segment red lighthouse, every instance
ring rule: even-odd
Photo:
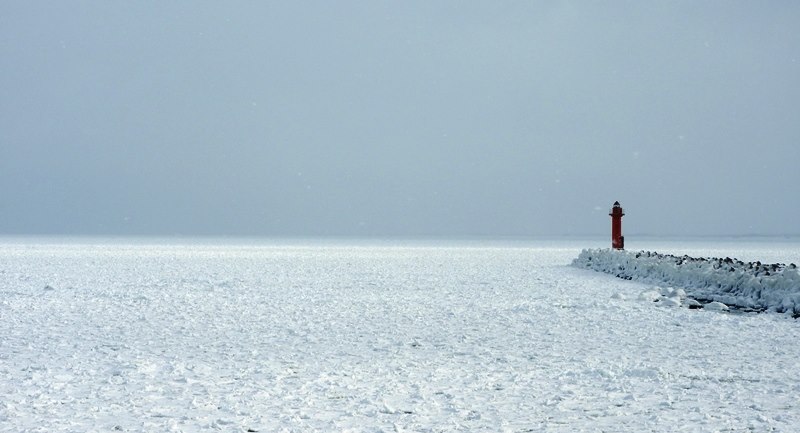
[[[609,214],[612,218],[612,248],[620,250],[624,249],[624,236],[622,236],[622,218],[625,214],[623,209],[618,201],[615,202]]]

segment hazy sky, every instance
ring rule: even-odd
[[[681,235],[800,234],[800,1],[511,1],[276,1],[272,2],[10,1],[0,2],[0,234],[300,235],[415,236],[608,234],[608,208],[618,199],[626,209],[624,234]]]

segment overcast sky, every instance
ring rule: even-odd
[[[624,234],[677,235],[800,234],[800,2],[792,1],[514,1],[341,1],[209,2],[11,1],[0,2],[0,234],[346,236],[540,236],[606,234],[610,229],[609,206],[618,199],[626,209]]]

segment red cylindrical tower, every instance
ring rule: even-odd
[[[623,209],[618,201],[615,202],[609,214],[612,218],[612,248],[621,250],[624,249],[624,236],[622,236],[622,218],[625,214]]]

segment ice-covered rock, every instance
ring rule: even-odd
[[[669,287],[671,288],[656,288],[644,291],[639,295],[638,299],[642,301],[655,303],[657,306],[668,307],[679,307],[685,305],[682,298],[686,298],[686,293],[681,289],[676,289]],[[696,302],[698,302],[692,299],[686,299]]]
[[[680,307],[681,305],[681,301],[679,298],[675,297],[663,297],[659,300],[657,305],[667,307]]]
[[[639,296],[639,300],[645,301],[648,302],[654,302],[660,299],[661,295],[658,291],[654,290],[649,290],[642,292]]]
[[[728,311],[729,307],[723,303],[715,301],[709,303],[704,306],[704,309],[712,311]]]
[[[659,297],[684,299],[688,297],[713,301],[744,308],[782,312],[800,315],[800,274],[795,264],[766,264],[759,262],[744,262],[730,258],[697,258],[686,256],[677,256],[645,251],[635,252],[607,249],[586,249],[572,262],[572,266],[608,273],[624,279],[633,280],[668,286],[643,293],[638,298],[642,300],[657,301]]]
[[[690,298],[685,298],[682,304],[688,308],[693,309],[701,308],[702,304],[698,301],[694,299]]]

